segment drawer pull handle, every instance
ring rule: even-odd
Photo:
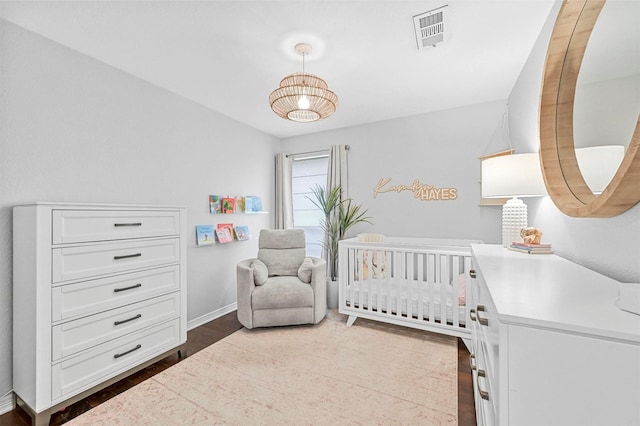
[[[488,320],[487,318],[483,318],[480,316],[480,312],[486,312],[485,306],[483,305],[478,305],[476,309],[477,309],[477,318],[479,323],[484,326],[488,326]]]
[[[123,320],[115,321],[114,324],[115,326],[123,324],[140,318],[143,316],[141,314],[137,314],[136,316]]]
[[[477,367],[476,366],[475,360],[475,356],[474,354],[470,354],[470,368],[475,371]]]
[[[472,269],[472,270],[469,271],[469,274],[471,278],[476,278],[476,271]]]
[[[141,287],[142,285],[141,283],[137,283],[137,284],[128,287],[120,288],[116,288],[115,287],[114,292],[120,292],[137,288]]]
[[[470,317],[470,318],[472,321],[476,321],[477,320],[476,313],[476,309],[471,308],[469,313]]]
[[[488,401],[489,399],[489,392],[487,391],[482,390],[480,386],[480,377],[486,377],[486,374],[485,370],[478,370],[478,375],[476,379],[477,387],[479,394],[481,398]]]
[[[138,226],[142,226],[142,224],[141,222],[138,222],[134,223],[114,223],[114,227],[125,227]]]
[[[134,253],[136,254],[122,255],[118,256],[114,256],[114,260],[117,260],[129,258],[138,257],[142,256],[142,253]]]
[[[116,359],[126,355],[135,351],[141,348],[142,346],[143,345],[139,344],[135,347],[129,350],[119,354],[114,354],[114,358]]]

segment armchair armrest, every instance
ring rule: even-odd
[[[253,328],[252,319],[251,296],[255,286],[251,264],[254,259],[241,260],[237,265],[237,313],[239,322],[248,328]]]
[[[326,315],[327,307],[327,295],[326,290],[327,283],[326,274],[326,261],[323,259],[315,257],[310,257],[313,263],[311,278],[310,284],[314,293],[314,323],[318,323]]]

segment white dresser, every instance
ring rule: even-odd
[[[555,255],[530,255],[511,251],[501,246],[487,245],[472,245],[474,268],[469,292],[472,324],[471,360],[473,373],[477,420],[479,425],[533,425],[538,426],[567,425],[640,425],[640,316],[618,309],[615,305],[618,282]]]
[[[186,338],[186,212],[184,208],[150,206],[37,203],[13,207],[13,372],[14,391],[20,404],[33,414],[35,424],[49,424],[50,412],[77,400],[180,349]]]

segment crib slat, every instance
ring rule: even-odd
[[[424,318],[424,307],[423,303],[424,299],[424,288],[427,284],[425,278],[425,266],[424,264],[425,260],[425,256],[423,253],[419,253],[417,261],[417,281],[418,285],[417,292],[417,320],[421,322]]]
[[[428,312],[429,322],[435,322],[435,305],[434,301],[436,296],[435,293],[435,286],[437,274],[437,270],[436,253],[429,253],[429,266],[430,270],[429,277],[430,279],[429,284],[428,307]]]
[[[460,260],[459,256],[450,256],[452,261],[452,281],[451,304],[452,322],[453,326],[459,326],[459,310],[458,306],[459,302],[458,300],[459,290],[459,281],[458,277],[460,269]]]
[[[407,276],[406,283],[406,296],[402,298],[406,304],[406,310],[405,310],[407,318],[411,318],[413,310],[413,303],[415,291],[414,290],[414,254],[405,251],[406,263],[406,272]]]

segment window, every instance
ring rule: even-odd
[[[292,165],[292,181],[293,203],[294,228],[303,229],[305,233],[306,245],[306,252],[308,256],[313,256],[320,257],[322,252],[322,244],[323,234],[320,223],[324,216],[321,210],[315,206],[309,198],[313,198],[312,188],[318,185],[326,187],[328,164],[329,159],[328,155],[317,156],[302,158],[294,158]]]

